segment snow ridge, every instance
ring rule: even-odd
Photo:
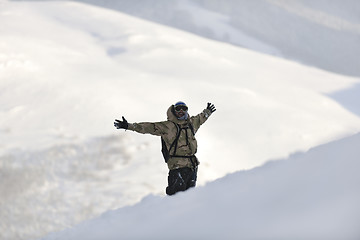
[[[294,154],[287,159],[269,162],[262,166],[251,170],[234,173],[206,185],[183,193],[179,193],[172,197],[161,197],[149,195],[136,205],[108,212],[95,219],[89,221],[66,231],[50,235],[42,240],[109,239],[169,239],[169,235],[173,239],[321,239],[358,239],[360,235],[360,207],[358,203],[360,199],[360,191],[358,187],[360,181],[358,156],[360,156],[360,133],[351,137],[314,148],[305,153]]]

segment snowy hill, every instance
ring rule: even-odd
[[[115,11],[76,2],[58,1],[50,2],[2,1],[0,6],[0,239],[32,239],[72,226],[109,210],[135,204],[147,195],[163,196],[166,183],[167,169],[160,152],[160,138],[117,130],[113,126],[113,120],[123,115],[131,122],[165,120],[168,106],[179,100],[185,101],[190,107],[190,115],[202,111],[208,101],[214,102],[218,110],[198,132],[200,169],[199,174],[199,186],[230,173],[259,166],[271,159],[285,158],[293,152],[302,151],[360,131],[360,120],[358,116],[341,105],[348,89],[354,90],[359,83],[359,78],[336,74],[259,52],[212,40]],[[270,47],[244,34],[250,46]],[[353,94],[349,104],[358,108],[358,94]]]
[[[339,239],[354,240],[360,238],[360,192],[359,188],[360,178],[358,171],[360,164],[359,158],[360,154],[360,134],[351,137],[314,148],[307,152],[294,154],[285,160],[270,162],[260,167],[247,171],[243,171],[228,175],[203,187],[196,188],[185,193],[179,193],[172,197],[164,197],[149,195],[136,205],[108,212],[95,219],[86,222],[65,231],[47,236],[42,240],[50,240],[143,239],[257,239],[265,240],[270,239],[316,239],[320,240]]]
[[[77,0],[77,1],[89,3],[99,6],[113,9],[152,21],[194,33],[204,37],[229,43],[257,51],[287,58],[312,66],[342,74],[360,76],[360,63],[358,59],[360,52],[359,38],[360,34],[360,2],[356,0],[347,0],[343,1],[329,0],[306,1],[302,0],[285,1],[281,0],[259,0],[255,1],[241,0],[178,0],[171,1],[113,0]]]

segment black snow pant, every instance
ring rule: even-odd
[[[193,169],[186,167],[182,168],[176,169],[169,171],[168,180],[168,186],[166,189],[166,194],[168,195],[172,195],[180,191],[184,191],[190,188],[191,187],[195,187],[196,185],[197,172],[197,168],[193,170]]]

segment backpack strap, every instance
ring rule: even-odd
[[[177,134],[175,139],[171,145],[169,149],[169,154],[171,150],[174,145],[174,151],[173,155],[177,154],[176,153],[177,146],[178,142],[181,132],[180,126],[178,124],[174,123],[176,125],[177,129]]]
[[[170,148],[168,150],[166,144],[163,138],[164,137],[161,137],[162,149],[162,151],[161,149],[166,164],[170,157],[170,151],[174,146],[175,144],[175,151],[176,153],[177,143],[180,136],[180,127],[174,122],[173,122],[175,125],[177,129],[177,133],[175,138],[171,145],[170,144]]]

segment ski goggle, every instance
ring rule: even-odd
[[[188,109],[188,107],[184,105],[177,105],[179,106],[175,106],[175,111],[180,112],[178,111],[184,110],[182,111],[187,111]]]

